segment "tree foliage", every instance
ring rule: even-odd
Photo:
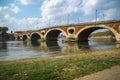
[[[5,33],[8,31],[8,27],[4,26],[5,27],[0,27],[0,32]]]
[[[7,34],[8,28],[9,27],[4,26],[2,27],[0,27],[0,40],[8,40],[10,37],[8,33]]]
[[[99,32],[91,34],[90,36],[111,36],[109,35],[114,36],[114,34],[110,31],[109,30],[104,32]]]

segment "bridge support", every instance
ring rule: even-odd
[[[120,48],[120,34],[118,34],[116,40],[116,48]]]
[[[116,36],[116,43],[120,44],[120,33],[117,33]]]
[[[116,40],[116,43],[119,43],[120,45],[120,38]]]
[[[74,42],[78,41],[77,38],[72,37],[68,37],[70,38],[67,38],[68,43],[69,41]]]

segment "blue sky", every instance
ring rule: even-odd
[[[119,6],[120,0],[0,0],[0,26],[5,26],[9,27],[9,30],[17,31],[18,30],[32,30],[44,28],[58,25],[69,24],[78,23],[85,22],[90,22],[95,21],[95,14],[97,9],[97,16],[98,21],[103,20],[109,20],[116,19],[120,19],[120,4]],[[69,19],[69,23],[68,22],[68,17]],[[104,13],[104,17],[103,19],[103,15]]]

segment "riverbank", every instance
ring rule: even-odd
[[[73,80],[120,80],[120,65],[118,66],[119,65],[115,66],[114,66],[108,69],[106,69],[102,71],[97,72],[83,77],[76,79]]]
[[[79,54],[64,56],[55,57],[49,58],[44,58],[28,59],[12,61],[1,61],[0,64],[0,80],[72,80],[76,78],[77,78],[94,73],[111,67],[116,65],[120,65],[120,49],[113,49],[109,50],[97,51],[92,51],[87,53]]]

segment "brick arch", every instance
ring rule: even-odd
[[[27,38],[28,40],[28,35],[24,35],[23,34],[22,39],[24,42]]]
[[[18,36],[15,36],[14,34],[14,36],[16,40]]]
[[[17,36],[18,41],[20,38],[21,40],[20,36]]]
[[[37,40],[42,38],[42,35],[38,32],[33,32],[32,34],[31,32],[30,39],[32,41],[37,41]],[[36,35],[36,36],[35,37],[35,35]]]
[[[83,40],[87,40],[90,34],[91,33],[96,30],[99,29],[104,29],[102,28],[110,30],[114,35],[117,41],[119,41],[120,39],[119,38],[119,34],[115,29],[108,27],[110,26],[102,25],[97,25],[95,26],[87,26],[78,31],[76,35],[76,36],[78,40],[80,36],[81,39],[82,37],[81,42],[82,40],[83,39]]]
[[[48,35],[50,35],[51,33],[51,36],[56,37],[58,37],[59,33],[63,32],[62,33],[67,37],[67,35],[65,31],[59,28],[51,28],[53,29],[49,29],[45,34],[45,40],[47,40]],[[55,36],[54,34],[52,35],[52,30],[53,32],[54,33],[55,33],[54,31],[56,31],[56,33]],[[55,39],[56,41],[56,38]],[[51,40],[52,40],[52,39],[51,38]]]

